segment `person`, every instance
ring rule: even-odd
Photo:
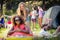
[[[26,13],[27,15],[26,11],[25,4],[26,3],[23,2],[19,3],[17,10],[17,15],[22,16],[23,19],[26,20]]]
[[[3,15],[1,16],[0,14],[0,28],[3,27],[4,27],[4,19]]]
[[[35,7],[32,7],[32,10],[34,10],[30,13],[32,22],[33,24],[33,28],[35,31],[36,27],[36,16],[38,15]]]
[[[38,21],[40,28],[42,26],[42,22],[43,14],[43,10],[39,5],[38,7],[38,11],[37,9],[38,13],[39,16],[38,17]]]
[[[12,24],[11,17],[10,15],[8,18],[8,20],[5,25],[6,25],[6,28],[12,28]]]
[[[43,38],[43,36],[47,37],[52,36],[48,31],[50,29],[48,25],[49,24],[46,24],[42,25],[40,33],[39,32],[40,36],[42,36]]]
[[[58,26],[56,30],[53,34],[55,36],[56,36],[60,35],[60,26]]]
[[[25,26],[24,22],[22,17],[18,16],[16,16],[12,19],[13,23],[12,21],[13,25],[13,27],[9,33],[8,34],[8,35],[13,36],[15,36],[17,33],[17,35],[21,34],[25,34],[23,33],[28,34],[30,33],[30,30],[26,27]]]
[[[17,13],[20,17],[21,15],[24,20],[27,27],[28,25],[30,28],[29,22],[30,24],[30,20],[28,15],[30,12],[30,10],[29,9],[25,7],[25,3],[24,2],[20,2],[22,3],[19,3],[17,10]]]

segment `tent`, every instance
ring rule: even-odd
[[[44,24],[48,21],[45,20],[51,18],[49,19],[53,19],[52,20],[50,23],[51,26],[52,24],[53,28],[58,28],[56,27],[60,25],[60,6],[54,6],[50,8],[45,12],[43,19],[42,24]]]

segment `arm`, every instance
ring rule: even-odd
[[[21,15],[21,13],[19,7],[17,10],[17,13],[20,17]]]
[[[37,16],[38,16],[38,14],[34,14]]]
[[[10,32],[20,32],[29,33],[28,29],[22,30],[24,29],[18,29],[20,28],[17,29]]]
[[[4,18],[4,16],[3,14],[0,18]]]
[[[26,15],[27,13],[24,9],[24,20],[26,20]]]
[[[15,32],[15,29],[14,31],[13,26],[8,33],[8,35],[9,35]]]
[[[3,17],[12,18],[12,16],[4,15],[5,16]]]

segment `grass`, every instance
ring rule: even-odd
[[[33,38],[31,37],[27,37],[23,38],[11,37],[13,38],[8,38],[5,40],[33,40]]]
[[[5,38],[8,40],[33,40],[33,37],[29,37],[21,38],[12,37],[10,38]],[[3,28],[1,28],[0,31],[0,37],[6,37],[6,34],[9,29]],[[41,29],[37,23],[36,26],[37,30],[34,31],[32,28],[32,31],[35,32],[35,34],[39,34],[40,29]],[[52,29],[47,32],[50,32],[51,34],[56,30]],[[43,40],[42,37],[41,40]],[[32,27],[32,23],[31,26]],[[39,39],[39,38],[38,37],[38,39]],[[34,38],[34,40],[35,40],[35,39]]]

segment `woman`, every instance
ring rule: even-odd
[[[17,13],[18,15],[23,17],[24,20],[26,20],[26,13],[27,15],[25,5],[22,1],[21,4],[20,2],[18,6]]]
[[[17,16],[15,16],[12,21],[13,21],[13,26],[12,30],[7,34],[11,36],[20,35],[25,35],[30,34],[30,30],[26,27],[25,26],[24,22],[22,18],[23,17]]]
[[[43,10],[39,5],[38,8],[38,16],[39,14],[38,18],[39,26],[41,27],[42,26],[42,22],[43,14]]]
[[[25,3],[24,2],[20,2],[22,3],[19,3],[17,10],[17,13],[20,17],[21,15],[24,20],[26,25],[26,26],[30,26],[29,23],[30,22],[29,17],[28,15],[30,11],[29,10],[29,9],[25,7]]]

